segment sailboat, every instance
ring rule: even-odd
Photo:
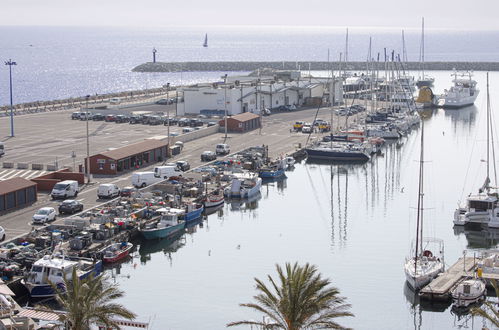
[[[208,38],[206,33],[205,35],[205,39],[204,40],[203,47],[208,47]]]
[[[421,55],[421,75],[418,80],[416,84],[418,88],[426,87],[430,87],[432,86],[434,82],[434,78],[429,76],[425,75],[424,64],[424,54],[425,50],[424,48],[425,44],[424,39],[424,16],[422,19],[422,32],[420,49]]]
[[[444,245],[441,239],[427,237],[423,238],[423,181],[424,147],[424,122],[422,119],[421,124],[421,144],[419,173],[418,200],[416,228],[416,238],[412,247],[411,256],[407,258],[404,267],[407,282],[413,289],[418,290],[427,284],[440,273],[444,271],[444,258],[443,260]]]
[[[490,186],[490,148],[495,144],[491,140],[491,115],[489,89],[489,77],[487,72],[487,146],[486,169],[486,175],[485,182],[479,190],[479,193],[474,195],[469,195],[466,199],[466,204],[458,208],[454,214],[454,225],[479,224],[484,224],[492,228],[499,228],[499,211],[497,191],[492,192],[493,187]],[[497,183],[497,174],[495,180]]]

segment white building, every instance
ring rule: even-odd
[[[177,107],[177,115],[215,114],[223,116],[226,109],[228,116],[246,112],[257,113],[266,108],[278,108],[282,106],[288,106],[317,105],[324,101],[329,93],[329,81],[325,78],[320,79],[312,78],[285,82],[281,81],[276,81],[271,77],[226,77],[226,83],[219,83],[183,89],[183,103],[179,103]],[[341,85],[337,84],[336,90],[341,90]]]

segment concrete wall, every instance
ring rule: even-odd
[[[31,179],[31,181],[37,183],[37,189],[40,191],[50,191],[56,183],[66,180],[76,180],[80,184],[84,184],[84,173],[71,172],[67,169],[63,169],[58,171],[44,175]]]
[[[177,141],[186,142],[190,141],[207,136],[213,134],[217,133],[219,129],[219,125],[215,125],[213,126],[207,127],[199,130],[184,134],[177,136],[172,139],[172,144]]]

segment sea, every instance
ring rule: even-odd
[[[267,275],[276,276],[275,266],[288,262],[311,263],[340,290],[355,317],[339,318],[340,325],[357,329],[480,329],[484,326],[493,327],[482,318],[454,312],[449,304],[422,303],[406,284],[403,268],[405,258],[410,257],[411,242],[415,238],[418,176],[421,128],[416,128],[397,142],[387,145],[383,152],[365,164],[318,164],[299,161],[283,180],[264,183],[260,194],[251,200],[229,202],[175,239],[146,242],[138,241],[130,259],[106,269],[105,274],[126,293],[119,302],[138,314],[137,320],[149,323],[151,329],[224,329],[229,322],[243,320],[262,320],[262,315],[239,305],[255,301],[255,277],[268,283]],[[328,48],[331,57],[345,51],[345,30],[336,28],[260,27],[202,27],[145,29],[113,28],[0,27],[0,58],[13,60],[14,103],[154,87],[166,84],[179,85],[218,80],[226,72],[133,73],[130,69],[139,64],[151,60],[153,47],[157,49],[158,61],[319,61],[327,60]],[[435,110],[426,113],[424,121],[425,160],[424,209],[425,236],[441,237],[445,242],[445,264],[450,266],[462,255],[479,255],[483,250],[496,247],[499,241],[499,232],[492,230],[473,231],[453,226],[453,214],[459,202],[482,185],[485,179],[486,72],[474,72],[481,91],[475,105],[458,110]],[[499,56],[498,31],[447,31],[430,29],[426,33],[426,60],[431,61],[495,61]],[[389,49],[401,49],[401,30],[367,29],[349,29],[349,59],[361,61],[367,57],[369,37],[372,36],[374,53]],[[419,60],[419,31],[405,31],[408,60]],[[490,75],[490,94],[494,124],[497,120],[494,110],[499,102],[499,73],[493,71]],[[435,71],[435,92],[440,93],[451,86],[451,71]],[[0,69],[0,104],[7,104],[8,68],[3,65]],[[207,32],[209,47],[201,47]]]

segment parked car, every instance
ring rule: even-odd
[[[170,125],[170,126],[175,125],[178,123],[178,119],[173,117],[168,118],[170,119],[166,118],[165,117],[164,123],[163,121],[164,126],[168,126],[168,121]]]
[[[293,126],[293,129],[296,131],[301,131],[304,124],[304,122],[302,121],[296,121]]]
[[[213,167],[206,166],[202,166],[195,169],[194,172],[199,173],[207,173],[213,176],[217,174],[217,169]]]
[[[129,124],[134,124],[141,123],[142,121],[141,117],[139,116],[131,116],[129,120]]]
[[[267,108],[266,108],[262,110],[262,115],[267,116],[271,115],[271,110]]]
[[[185,127],[182,129],[182,133],[189,133],[195,130],[195,128],[189,127]]]
[[[170,104],[168,99],[163,98],[158,100],[155,103],[159,105],[165,105]]]
[[[133,193],[134,192],[138,190],[135,187],[131,186],[125,186],[121,191],[120,195],[123,197],[130,197]]]
[[[122,115],[116,115],[115,122],[116,123],[125,123],[129,121],[130,120],[128,116]]]
[[[148,123],[150,125],[158,125],[162,124],[162,120],[160,116],[151,116],[150,118],[149,116]]]
[[[174,147],[175,146],[180,148],[180,150],[183,150],[184,144],[182,141],[177,141],[174,143]]]
[[[87,116],[88,118],[88,120],[92,120],[93,116],[92,113],[88,112],[82,112],[81,114],[80,112],[80,116],[79,119],[83,121],[87,120]]]
[[[74,120],[78,120],[80,119],[80,115],[83,113],[80,112],[73,112],[71,116],[71,119]]]
[[[1,225],[0,228],[0,241],[4,241],[6,236],[5,231],[5,230]]]
[[[106,114],[105,121],[108,122],[114,122],[116,119],[116,115],[112,114],[108,114],[107,116]]]
[[[177,161],[176,164],[177,168],[178,168],[182,171],[188,171],[190,168],[190,164],[186,161]]]
[[[217,157],[215,152],[211,151],[204,151],[201,155],[201,161],[211,161],[216,159]]]
[[[120,98],[116,97],[115,98],[111,98],[109,102],[111,104],[116,104],[116,105],[121,103],[121,102]]]
[[[38,223],[44,223],[48,222],[53,221],[56,219],[56,210],[52,207],[43,207],[38,210],[35,213],[32,218],[33,219],[33,223],[37,224]]]
[[[95,113],[92,117],[92,120],[95,121],[101,121],[105,119],[105,116],[103,114],[99,113],[96,114]]]
[[[59,206],[59,214],[72,214],[83,211],[83,204],[80,202],[76,200],[64,200]]]
[[[199,127],[204,125],[204,122],[202,120],[198,119],[190,119],[189,124],[190,127]]]
[[[211,121],[207,123],[207,127],[215,126],[217,123],[213,121]]]
[[[178,126],[182,127],[185,126],[189,126],[189,124],[190,120],[187,118],[182,118],[178,120]]]
[[[312,133],[313,129],[311,124],[309,123],[305,123],[302,128],[302,133]]]

